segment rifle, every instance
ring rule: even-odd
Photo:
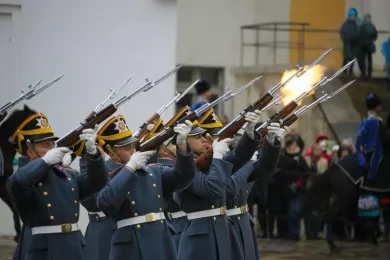
[[[237,117],[218,132],[219,140],[222,140],[226,138],[230,137],[236,133],[246,123],[245,119],[245,115],[247,112],[251,112],[255,110],[259,110],[263,111],[268,108],[267,106],[273,98],[275,93],[289,82],[296,77],[300,77],[308,71],[318,63],[333,50],[333,48],[328,50],[324,53],[307,67],[305,68],[298,65],[298,69],[296,72],[283,82],[280,82],[269,90],[268,92],[253,104],[250,105],[240,113]]]
[[[57,141],[57,147],[70,147],[76,143],[79,139],[79,135],[81,134],[84,129],[94,128],[96,124],[99,124],[112,115],[118,110],[118,108],[137,95],[142,92],[147,92],[152,88],[160,83],[179,69],[181,67],[177,67],[156,81],[152,82],[147,79],[145,84],[138,89],[132,93],[128,95],[126,95],[109,105],[99,111],[91,118],[82,122],[80,126],[75,129],[58,140]]]
[[[315,101],[308,105],[303,106],[293,113],[289,115],[285,118],[283,120],[282,127],[287,126],[287,127],[292,125],[297,119],[298,121],[298,117],[310,109],[317,105],[326,101],[335,96],[342,91],[347,88],[355,82],[357,80],[352,80],[335,91],[334,92],[330,94],[326,94],[326,93]],[[264,136],[268,133],[268,129],[267,128],[263,128],[259,129],[258,127],[259,133],[263,136]]]
[[[105,105],[108,101],[110,99],[114,99],[123,89],[129,82],[131,80],[132,76],[130,76],[121,87],[117,90],[110,89],[110,94],[108,95],[106,99],[105,99],[95,107],[95,109],[87,116],[85,120],[87,121],[92,119]]]
[[[162,113],[166,111],[167,108],[175,102],[176,103],[180,101],[199,81],[198,79],[196,82],[191,85],[181,94],[177,92],[176,93],[175,97],[169,102],[165,105],[163,106],[143,123],[139,128],[135,134],[133,136],[138,139],[139,139],[141,143],[145,140],[142,140],[148,135],[149,131],[147,128],[148,125],[153,123],[154,125],[161,117]]]
[[[297,98],[290,102],[279,111],[272,115],[269,119],[256,129],[256,131],[260,132],[263,136],[264,129],[268,126],[273,122],[279,122],[279,120],[283,119],[293,112],[298,106],[298,103],[311,92],[314,91],[319,88],[324,86],[330,82],[334,79],[350,66],[352,65],[355,60],[353,60],[334,73],[330,78],[326,77],[323,77],[319,82],[315,84],[313,88],[309,90],[304,92],[299,96]]]
[[[23,89],[21,91],[22,93],[16,100],[7,102],[6,104],[1,107],[0,108],[0,123],[8,114],[9,110],[16,106],[17,105],[25,99],[28,100],[32,98],[45,90],[55,83],[63,77],[63,75],[61,75],[40,88],[36,89],[37,86],[41,83],[42,79],[32,86],[33,85],[28,86],[29,90],[25,93]]]
[[[197,109],[187,114],[179,120],[167,127],[161,132],[157,135],[147,141],[142,143],[139,150],[142,152],[146,151],[155,150],[157,147],[170,138],[175,135],[174,127],[181,123],[183,123],[187,120],[192,122],[196,120],[202,114],[211,108],[215,106],[223,100],[226,101],[230,99],[234,96],[233,92],[229,90],[229,91],[211,103],[208,103]]]

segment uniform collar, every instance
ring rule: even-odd
[[[157,163],[161,164],[165,166],[172,166],[172,168],[175,164],[175,161],[173,159],[165,158],[158,158],[157,161]]]
[[[368,111],[367,115],[367,119],[370,119],[375,118],[381,121],[383,121],[383,119],[377,115],[377,114],[370,111]]]

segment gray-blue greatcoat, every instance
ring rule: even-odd
[[[178,218],[170,218],[170,217],[169,213],[173,213],[181,211],[180,207],[179,206],[173,199],[173,193],[171,194],[167,194],[164,198],[166,215],[170,223],[173,230],[173,238],[174,238],[177,251],[178,251],[180,239],[182,233],[187,222],[187,218],[186,216]],[[174,167],[175,161],[171,159],[165,158],[159,158],[158,157],[157,162],[164,166],[170,167]]]
[[[280,145],[274,146],[269,144],[265,139],[264,141],[259,154],[258,160],[249,162],[232,176],[231,177],[228,182],[227,189],[227,210],[246,206],[249,193],[250,193],[255,181],[261,177],[274,171],[277,164],[278,158],[280,151]],[[243,259],[248,260],[255,260],[259,259],[259,255],[256,235],[254,225],[252,218],[248,212],[245,213],[228,217],[233,221],[230,222],[235,231],[236,235],[238,238],[241,249],[243,253]]]
[[[107,183],[107,177],[105,163],[102,157],[99,155],[88,155],[88,170],[86,174],[80,174],[71,168],[59,166],[49,166],[43,159],[37,159],[20,168],[12,175],[8,178],[7,187],[9,192],[25,226],[30,228],[44,226],[59,225],[69,223],[77,223],[79,219],[79,200],[85,198],[101,189]],[[85,239],[80,231],[75,231],[66,234],[62,233],[44,234],[33,235],[29,243],[26,258],[28,260],[66,260],[70,259],[75,260],[82,260],[82,250],[85,245]]]
[[[183,189],[175,193],[174,199],[179,201],[180,208],[187,213],[213,209],[224,207],[226,202],[226,187],[228,178],[230,178],[232,172],[236,171],[248,162],[252,156],[260,142],[259,140],[253,140],[245,133],[236,148],[222,159],[213,159],[208,173],[197,172],[192,181]],[[202,218],[189,220],[181,236],[178,256],[180,260],[230,260],[240,259],[242,255],[237,239],[230,239],[234,236],[234,232],[228,223],[229,219],[226,215],[218,215],[220,216]]]
[[[171,168],[164,167],[160,164],[147,165],[143,169],[132,172],[125,167],[98,193],[97,198],[98,206],[113,219],[117,221],[138,216],[143,216],[150,213],[164,214],[164,203],[163,196],[170,194],[175,190],[183,187],[188,184],[195,174],[195,168],[192,151],[188,149],[187,154],[183,154],[177,149],[177,158],[175,166]],[[110,260],[176,260],[177,254],[173,238],[166,221],[153,221],[151,222],[118,228],[112,238],[111,244]]]
[[[116,229],[116,222],[110,219],[106,216],[102,217],[97,214],[97,212],[101,212],[97,205],[96,199],[96,195],[94,194],[81,201],[81,204],[87,209],[89,218],[89,222],[86,231],[85,235],[85,239],[87,243],[83,250],[83,260],[108,260],[111,246],[111,239]],[[112,171],[121,166],[110,159],[106,163],[106,167],[108,172]],[[80,173],[86,172],[87,168],[85,157],[80,159]]]
[[[23,260],[25,259],[27,250],[28,244],[32,236],[32,234],[31,229],[27,227],[23,224],[21,231],[21,232],[18,243],[13,256],[13,260]],[[18,168],[25,166],[29,161],[28,157],[23,156],[18,159]]]

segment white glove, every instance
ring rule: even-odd
[[[261,112],[260,110],[256,110],[253,112],[247,112],[245,115],[245,119],[248,123],[248,124],[246,128],[247,133],[253,140],[254,136],[255,125],[261,122]]]
[[[230,153],[230,147],[229,149],[230,144],[234,141],[232,140],[234,139],[228,138],[221,141],[215,140],[212,145],[213,149],[213,158],[220,159],[222,159],[224,155],[226,155],[229,151]]]
[[[80,135],[79,137],[81,141],[85,141],[85,143],[86,151],[90,154],[97,154],[96,140],[98,128],[98,125],[95,125],[95,129],[84,129]]]
[[[126,166],[130,171],[134,172],[139,169],[140,169],[145,166],[147,161],[157,152],[153,150],[153,151],[140,152],[136,152],[132,155],[130,160],[126,165]]]
[[[249,160],[253,161],[257,161],[258,151],[255,151],[251,159]]]
[[[274,144],[275,137],[281,143],[286,133],[287,127],[281,128],[280,126],[282,122],[280,120],[280,123],[272,122],[268,127],[267,125],[268,132],[266,136],[267,141],[271,144]]]
[[[155,124],[148,124],[146,128],[147,128],[148,131],[150,131],[154,128]]]
[[[57,148],[54,148],[48,151],[42,158],[48,165],[53,165],[61,162],[65,154],[71,152],[71,151],[69,148],[65,147],[61,147]]]
[[[72,155],[71,157],[72,152],[68,152],[70,153],[66,153],[62,159],[62,164],[65,166],[70,166],[70,165],[72,162]]]
[[[193,125],[192,126],[192,122],[188,120],[186,120],[184,124],[179,124],[175,127],[174,128],[174,132],[177,133],[177,137],[176,142],[178,144],[182,144],[186,143],[186,141],[187,137],[191,130]]]

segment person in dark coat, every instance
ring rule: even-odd
[[[97,195],[97,203],[99,208],[112,219],[117,222],[117,228],[111,240],[111,249],[109,259],[116,260],[152,260],[156,259],[167,260],[175,260],[177,256],[174,241],[164,214],[164,196],[184,187],[190,182],[195,173],[195,168],[192,150],[187,146],[186,139],[192,127],[192,123],[188,119],[185,123],[176,125],[173,129],[177,135],[176,165],[171,168],[164,167],[160,164],[145,164],[156,151],[137,152],[131,147],[124,149],[112,149],[113,159],[123,165],[109,182]],[[116,141],[119,148],[123,142],[127,142],[132,134],[123,119],[115,117],[99,130],[98,139],[104,149],[109,149],[109,141]]]
[[[83,247],[87,244],[77,224],[79,217],[79,200],[87,197],[102,188],[107,182],[106,170],[104,161],[96,147],[96,130],[86,128],[80,136],[81,140],[85,142],[87,152],[88,170],[86,174],[80,174],[71,168],[61,165],[61,161],[66,153],[71,152],[67,147],[55,148],[54,140],[57,140],[45,114],[32,112],[20,122],[11,139],[19,153],[28,157],[31,161],[17,170],[14,174],[9,177],[7,185],[8,190],[25,226],[32,229],[32,237],[28,245],[26,260],[57,260],[68,259],[81,260]]]
[[[371,16],[369,13],[365,13],[362,24],[359,27],[359,43],[358,41],[359,49],[359,56],[358,61],[361,72],[361,76],[368,79],[372,78],[372,54],[376,52],[375,41],[377,40],[378,34],[377,30],[375,26],[372,22]]]
[[[273,176],[273,182],[270,188],[271,191],[269,204],[271,209],[271,215],[275,213],[280,216],[277,221],[278,238],[284,238],[296,240],[300,240],[300,218],[299,214],[301,205],[301,199],[307,180],[310,175],[310,170],[302,154],[303,148],[303,141],[299,135],[295,135],[294,138],[290,138],[286,141],[284,152],[280,155],[277,168]]]
[[[344,51],[343,56],[344,56],[343,65],[345,65],[349,62],[353,60],[355,58],[356,48],[358,43],[359,29],[356,19],[358,14],[356,10],[351,8],[348,12],[348,16],[347,18],[342,25],[339,32],[341,38],[343,42]],[[348,73],[351,77],[353,74],[353,66],[354,65],[350,66],[348,70]]]
[[[325,210],[325,221],[329,222],[338,214],[350,204],[357,201],[362,191],[367,192],[371,192],[375,191],[376,195],[386,194],[390,192],[390,175],[388,174],[390,153],[390,140],[387,128],[383,121],[378,115],[381,108],[381,102],[378,96],[371,94],[366,97],[366,103],[368,111],[367,116],[362,122],[356,143],[356,153],[345,157],[339,161],[334,163],[326,172],[317,178],[306,194],[301,214],[305,215],[308,210],[318,209]],[[327,232],[327,242],[332,253],[339,251],[333,240],[331,228]],[[329,202],[332,197],[333,203],[329,205]]]

